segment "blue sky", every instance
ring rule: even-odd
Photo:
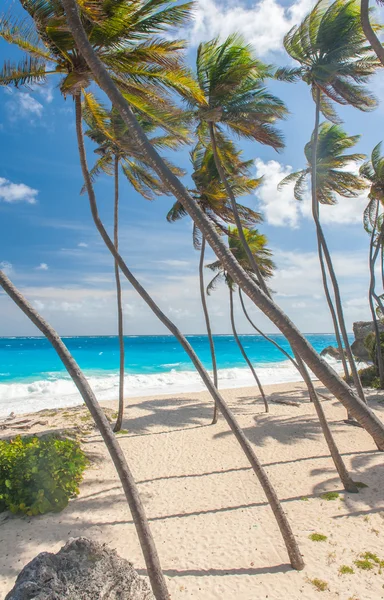
[[[0,90],[0,262],[23,292],[62,335],[114,334],[116,327],[113,263],[93,227],[86,196],[78,195],[83,181],[78,163],[72,99],[62,99],[57,88],[57,79],[52,79],[46,86],[33,90]],[[286,102],[291,114],[281,126],[286,138],[286,149],[280,154],[254,143],[242,144],[246,157],[255,161],[255,175],[265,175],[265,184],[246,203],[264,213],[265,221],[261,228],[268,237],[278,268],[272,284],[278,302],[301,329],[307,332],[331,332],[331,325],[321,287],[313,227],[307,201],[299,207],[289,188],[277,193],[276,184],[291,170],[304,165],[303,150],[313,127],[314,109],[307,86],[273,82],[269,87]],[[172,198],[161,198],[151,203],[143,200],[122,180],[121,201],[121,248],[127,262],[143,285],[153,294],[166,313],[187,333],[204,333],[197,283],[198,256],[191,246],[191,222],[187,220],[170,226],[164,218],[172,203]],[[241,32],[262,60],[285,65],[289,59],[282,50],[281,37],[301,18],[312,4],[307,0],[290,4],[267,0],[260,2],[203,0],[197,3],[194,22],[182,34],[190,40],[188,63],[193,64],[197,42],[218,35],[225,36],[234,31]],[[340,281],[349,330],[354,320],[369,319],[367,258],[368,238],[362,227],[361,215],[366,199],[340,200],[339,206],[323,208],[322,217]],[[340,109],[346,131],[351,134],[363,134],[357,150],[368,153],[382,138],[383,107],[379,106],[374,113],[364,114],[349,108]],[[129,286],[124,285],[125,329],[127,334],[157,334],[165,331]],[[37,331],[4,295],[0,295],[0,335],[30,335]],[[215,333],[230,332],[227,292],[221,287],[209,300]],[[97,184],[97,194],[101,215],[108,228],[112,226],[113,190],[109,177],[102,177]],[[373,77],[370,88],[380,97],[384,89],[382,74]],[[255,321],[268,332],[275,328],[254,308],[252,312]],[[0,59],[17,57],[15,49],[0,41]],[[172,159],[180,166],[189,167],[188,150],[177,153]],[[251,332],[239,311],[239,331]],[[94,161],[93,148],[88,143],[89,162]]]

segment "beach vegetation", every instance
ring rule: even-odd
[[[339,572],[341,575],[346,574],[354,574],[354,572],[353,568],[347,565],[341,565],[339,569]]]
[[[50,512],[59,512],[66,507],[70,498],[74,498],[79,492],[79,486],[88,461],[78,442],[53,436],[37,437],[22,437],[18,436],[8,441],[0,441],[0,511],[8,510],[14,513],[22,513],[33,516]]]
[[[313,533],[308,536],[311,541],[318,542],[322,542],[327,540],[328,539],[326,535],[318,533]]]
[[[321,591],[326,591],[329,589],[328,584],[327,582],[318,578],[314,578],[312,579],[308,579],[309,583],[311,583],[316,589],[318,591],[323,592]]]
[[[322,494],[321,493],[321,498],[325,500],[330,501],[338,499],[340,496],[341,495],[337,492],[335,492],[329,491],[331,492],[326,492]]]

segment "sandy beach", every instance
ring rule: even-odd
[[[384,560],[383,526],[384,522],[384,456],[378,452],[370,436],[362,429],[344,424],[345,409],[332,398],[324,402],[324,407],[341,452],[354,480],[368,485],[357,494],[344,493],[321,432],[315,412],[301,383],[267,386],[271,405],[270,414],[264,414],[262,403],[252,388],[225,390],[224,394],[267,471],[289,518],[307,565],[303,572],[295,572],[290,568],[283,542],[262,490],[223,418],[214,426],[209,426],[212,409],[208,394],[203,392],[132,399],[127,400],[125,430],[119,438],[139,486],[173,600],[193,598],[197,600],[315,599],[376,600],[384,598],[384,577],[379,566],[364,571],[354,563],[367,551]],[[131,560],[140,574],[145,575],[144,563],[129,510],[118,479],[100,436],[92,427],[84,407],[36,413],[31,418],[42,420],[30,432],[60,429],[77,430],[91,461],[77,498],[61,513],[31,518],[1,513],[0,518],[0,596],[4,597],[24,565],[41,551],[57,551],[71,537],[86,536],[115,548],[121,556]],[[384,404],[372,395],[370,405],[384,418]],[[320,496],[329,491],[339,492],[337,499],[327,500]],[[314,542],[309,537],[313,532],[327,536],[324,541]],[[340,574],[342,565],[353,567],[354,574]],[[299,406],[273,403],[281,399],[298,402]],[[318,592],[316,579],[326,583],[327,590]],[[116,403],[103,403],[111,416]],[[0,436],[7,437],[17,431],[4,428]]]

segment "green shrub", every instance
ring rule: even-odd
[[[9,441],[0,441],[0,511],[9,510],[14,513],[24,513],[31,516],[53,511],[58,512],[67,506],[69,499],[76,496],[79,492],[78,486],[82,478],[83,472],[88,462],[84,453],[76,441],[50,436],[39,438],[35,436],[22,438],[18,436]]]
[[[378,376],[378,372],[376,366],[369,366],[369,367],[359,370],[359,374],[363,387],[380,388],[380,380]]]

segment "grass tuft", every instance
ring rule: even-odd
[[[340,565],[339,572],[341,574],[354,574],[354,571],[352,567],[346,565],[342,565],[341,567]]]
[[[313,578],[315,579],[311,579],[307,580],[318,590],[316,591],[325,591],[329,589],[328,587],[328,583],[327,582],[317,578]]]
[[[339,493],[335,492],[326,492],[321,495],[321,498],[325,500],[330,501],[335,500],[339,498]]]
[[[359,569],[366,570],[371,570],[374,568],[374,564],[369,560],[367,559],[364,559],[360,560],[355,560],[354,563]]]
[[[124,429],[122,429],[120,430],[116,432],[115,431],[116,435],[121,434],[127,434],[129,433],[128,430]]]
[[[354,482],[356,486],[357,487],[361,489],[370,487],[366,484],[362,482],[356,481],[358,482]]]
[[[327,536],[319,533],[313,533],[308,536],[310,540],[314,541],[315,542],[322,542],[327,540]]]

